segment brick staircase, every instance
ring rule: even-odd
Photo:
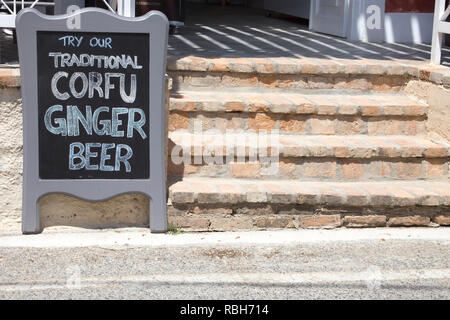
[[[168,69],[174,83],[170,101],[168,174],[169,178],[169,221],[181,227],[196,230],[227,230],[234,229],[367,227],[384,226],[433,226],[450,224],[450,191],[449,174],[450,142],[430,140],[426,134],[428,106],[402,92],[403,86],[419,72],[414,65],[398,62],[297,59],[207,59],[189,57],[169,60]]]

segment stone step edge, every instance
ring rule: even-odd
[[[365,60],[345,59],[315,59],[311,58],[307,59],[287,58],[252,58],[247,59],[239,58],[205,58],[189,56],[180,58],[172,56],[168,56],[167,63],[167,71],[173,72],[182,71],[195,71],[202,72],[206,71],[217,72],[256,73],[271,74],[275,73],[282,74],[318,74],[375,75],[398,76],[406,76],[447,86],[450,86],[450,68],[439,65],[433,65],[427,62],[422,62],[403,60],[373,60],[369,59]],[[20,69],[17,67],[0,67],[0,88],[20,88]]]
[[[205,155],[224,156],[236,155],[237,151],[245,152],[245,156],[263,154],[268,156],[277,155],[283,157],[325,157],[348,158],[442,158],[450,157],[450,143],[442,141],[434,141],[422,138],[407,136],[360,136],[292,135],[277,134],[272,131],[265,135],[260,135],[246,131],[234,133],[216,134],[211,134],[207,131],[199,135],[181,131],[169,131],[169,138],[174,144],[170,152],[178,152],[178,154],[189,152],[192,157]]]
[[[254,180],[207,178],[185,178],[181,181],[176,182],[169,187],[169,196],[171,204],[188,205],[196,204],[211,205],[223,204],[229,206],[244,204],[302,205],[315,205],[359,207],[373,207],[450,206],[450,183],[434,183],[418,181],[399,182],[395,181],[375,182],[302,182],[298,181]]]
[[[182,91],[171,95],[169,107],[170,111],[191,112],[246,112],[250,113],[263,112],[290,114],[335,115],[347,116],[356,115],[372,117],[395,116],[405,116],[416,117],[425,116],[428,111],[428,106],[418,100],[405,96],[359,95],[335,95],[319,94],[309,95],[294,93],[249,93],[238,92],[207,94],[188,91]]]
[[[295,58],[207,58],[191,56],[185,57],[181,57],[169,56],[167,60],[167,71],[220,72],[250,73],[273,74],[315,74],[322,75],[326,74],[367,75],[409,76],[438,84],[442,84],[446,86],[450,85],[450,68],[440,65],[434,65],[426,61],[397,60],[353,59],[327,59],[305,58],[303,59]]]

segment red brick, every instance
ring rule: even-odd
[[[405,133],[405,121],[402,119],[389,119],[384,121],[384,130],[383,134],[386,135],[400,135]]]
[[[249,75],[245,73],[241,74],[236,73],[231,75],[227,74],[226,74],[222,76],[222,82],[221,82],[223,86],[234,87],[254,87],[258,85],[258,78],[257,76]]]
[[[433,218],[433,222],[434,222],[440,225],[444,225],[446,226],[450,225],[450,215],[438,215],[434,217]]]
[[[0,88],[11,87],[9,88],[16,87],[20,87],[20,73],[19,68],[0,68]]]
[[[173,203],[193,203],[195,200],[195,194],[193,190],[186,185],[184,184],[174,184],[169,187],[169,191],[170,197]]]
[[[226,111],[229,112],[239,112],[244,111],[245,105],[242,101],[238,100],[233,100],[235,101],[228,101],[225,103]]]
[[[442,186],[437,186],[436,185],[428,187],[428,191],[429,189],[430,191],[440,195],[443,201],[443,204],[446,205],[450,205],[450,188]]]
[[[444,165],[446,165],[446,161],[445,161],[441,159],[429,159],[425,161],[426,169],[426,174],[427,178],[438,178],[443,176],[445,171],[444,170]]]
[[[335,188],[338,188],[341,193],[342,191],[345,195],[346,201],[345,205],[356,206],[360,206],[364,205],[368,203],[368,197],[366,192],[355,187],[340,185],[340,186]]]
[[[319,203],[320,197],[320,192],[316,189],[313,188],[309,186],[307,186],[299,182],[300,183],[295,183],[287,185],[287,187],[295,193],[297,198],[297,203],[302,204],[315,204]]]
[[[297,60],[295,59],[283,57],[277,57],[271,59],[277,67],[278,73],[285,74],[296,74],[301,73],[301,65],[297,63]]]
[[[314,103],[305,97],[298,95],[293,94],[291,95],[287,95],[287,98],[294,103],[294,110],[296,113],[303,114],[312,114],[316,111],[315,110],[316,107]]]
[[[361,108],[361,114],[365,116],[377,116],[381,114],[381,108],[380,104],[366,98],[354,96],[350,98],[350,100],[359,104]]]
[[[390,140],[387,140],[380,138],[371,137],[371,144],[377,146],[378,150],[379,150],[378,155],[378,156],[387,157],[400,157],[401,155],[401,148],[396,147],[396,146],[391,143],[387,142]]]
[[[299,227],[302,228],[322,228],[327,229],[339,227],[343,224],[342,223],[340,215],[312,215],[310,216],[300,216],[299,219]]]
[[[297,133],[306,133],[307,126],[305,118],[300,116],[284,115],[280,118],[280,129],[282,132]]]
[[[231,163],[231,173],[233,177],[244,178],[254,178],[259,177],[261,167],[260,163],[253,162],[253,163],[248,162],[244,163],[238,162],[233,162],[235,163]]]
[[[171,112],[169,117],[169,121],[168,130],[170,131],[174,131],[180,129],[188,129],[189,124],[189,120],[188,115],[179,113],[175,113]]]
[[[336,178],[336,161],[326,160],[324,161],[320,161],[309,163],[308,162],[303,164],[301,170],[302,175],[306,177],[310,177],[317,178],[321,177],[328,178]]]
[[[388,206],[392,204],[392,194],[386,190],[386,188],[372,184],[365,184],[367,185],[362,185],[359,187],[370,195],[370,204],[374,206]]]
[[[289,114],[293,111],[294,107],[294,104],[282,96],[278,94],[265,94],[264,97],[265,100],[269,101],[270,105],[269,109],[270,108],[271,112],[276,113],[280,113]]]
[[[369,90],[370,88],[370,84],[367,79],[363,78],[357,79],[359,78],[336,78],[334,89],[359,90]]]
[[[253,221],[251,217],[239,216],[228,216],[224,217],[214,217],[210,218],[210,230],[223,231],[246,230],[253,228]]]
[[[221,183],[216,186],[223,195],[224,200],[221,201],[228,204],[234,204],[244,202],[245,198],[245,196],[237,186],[231,184]]]
[[[269,112],[269,103],[265,100],[259,97],[255,96],[246,96],[245,98],[248,102],[249,107],[248,110],[250,112]]]
[[[259,228],[269,229],[282,228],[294,228],[295,226],[293,217],[289,216],[270,216],[268,217],[257,217],[256,220],[256,226]]]
[[[349,161],[344,161],[341,165],[343,178],[346,179],[362,179],[364,176],[364,165],[361,163],[357,163]]]
[[[430,222],[430,218],[429,217],[414,215],[416,216],[408,216],[394,217],[390,217],[387,223],[389,227],[403,227],[424,226],[428,226]]]
[[[216,58],[214,59],[210,59],[210,61],[212,64],[211,71],[218,72],[226,72],[230,70],[229,67],[229,60],[225,58]]]
[[[252,73],[254,70],[253,64],[251,60],[244,58],[230,58],[229,61],[229,68],[231,72],[248,73]]]
[[[312,118],[309,120],[311,129],[311,134],[320,134],[331,135],[335,134],[335,130],[334,119],[322,118]]]
[[[388,177],[392,177],[392,162],[391,162],[384,160],[374,160],[367,164],[365,170],[366,174],[366,178],[372,179],[376,179]]]
[[[377,227],[381,227],[386,226],[386,216],[382,216],[370,215],[368,216],[345,216],[343,222],[343,223],[345,227],[354,228]]]
[[[278,203],[276,204],[283,203],[289,204],[292,203],[296,203],[297,199],[297,198],[296,194],[287,188],[286,188],[282,186],[278,183],[262,182],[262,186],[268,190],[268,195],[272,203]]]
[[[252,115],[249,120],[249,125],[250,129],[257,130],[265,130],[269,131],[273,129],[275,129],[276,123],[276,119],[275,115],[271,114],[255,113],[257,114]]]
[[[435,206],[439,205],[441,200],[440,198],[440,194],[431,190],[427,187],[426,186],[422,187],[417,187],[408,185],[401,188],[408,192],[412,194],[417,198],[418,204],[428,206]]]
[[[402,152],[401,156],[404,157],[408,158],[415,157],[421,157],[423,153],[424,149],[425,148],[421,145],[411,140],[405,139],[406,138],[391,137],[389,140],[400,146],[402,148]]]
[[[328,205],[344,205],[345,203],[345,196],[344,192],[340,191],[339,187],[331,185],[323,184],[319,184],[315,186],[314,187],[320,192],[321,196],[320,199],[321,203]]]
[[[418,204],[417,197],[416,197],[412,194],[398,187],[389,185],[386,185],[382,187],[393,196],[392,197],[391,204],[397,206],[413,206],[417,204]]]
[[[364,123],[362,119],[358,118],[354,117],[356,118],[351,118],[339,119],[336,123],[336,134],[341,135],[352,135],[359,134],[363,133],[364,127]]]
[[[274,63],[268,59],[264,58],[249,58],[249,60],[254,62],[256,72],[263,73],[274,73],[275,69]]]
[[[189,68],[192,71],[208,71],[210,68],[210,63],[209,59],[206,59],[198,57],[191,56],[189,57],[188,57],[190,61]]]
[[[279,163],[279,167],[278,176],[281,177],[285,178],[289,178],[293,179],[298,178],[298,168],[296,163],[287,161],[280,161]]]
[[[404,120],[405,122],[405,134],[408,135],[417,135],[425,133],[425,121],[419,120]]]
[[[422,176],[422,164],[420,160],[412,162],[412,160],[408,160],[411,162],[404,162],[400,161],[395,164],[395,168],[397,176],[397,178],[406,179],[411,179],[418,178]]]
[[[178,216],[172,217],[169,215],[168,219],[168,223],[180,228],[200,231],[204,231],[208,230],[210,223],[209,219],[200,217],[182,216]]]
[[[312,101],[314,105],[316,105],[317,114],[322,115],[335,115],[337,112],[338,108],[338,104],[333,101],[332,100],[327,98],[323,98],[322,96],[310,96],[308,99]]]
[[[321,70],[321,65],[317,63],[314,63],[312,60],[308,59],[299,59],[298,61],[301,66],[302,73],[307,74],[319,74]]]

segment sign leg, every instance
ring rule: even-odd
[[[34,194],[30,195],[24,191],[23,196],[22,223],[22,234],[34,234],[41,233],[40,221],[39,202],[38,204],[39,197]]]
[[[150,228],[152,233],[162,233],[167,232],[168,226],[167,221],[166,200],[164,192],[159,193],[161,194],[152,194],[152,196],[149,200],[150,202]]]

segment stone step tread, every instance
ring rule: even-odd
[[[177,146],[190,151],[192,156],[197,156],[206,154],[223,155],[237,154],[239,150],[245,150],[245,154],[267,154],[288,157],[326,157],[349,158],[371,158],[375,157],[394,158],[441,158],[450,156],[450,143],[445,141],[438,141],[416,136],[378,136],[356,135],[345,136],[327,135],[290,135],[269,133],[265,136],[247,131],[220,133],[212,133],[204,132],[200,135],[194,134],[184,131],[174,131],[169,133],[169,139]]]
[[[204,72],[270,74],[332,74],[361,75],[359,74],[392,76],[399,75],[403,76],[407,75],[420,78],[426,80],[430,79],[438,83],[443,83],[442,79],[450,74],[449,69],[443,66],[433,66],[423,61],[403,60],[399,59],[393,60],[361,59],[343,59],[289,58],[285,57],[269,58],[255,58],[251,57],[241,58],[209,58],[190,56],[185,57],[169,56],[167,62],[167,70],[179,72]]]
[[[322,93],[318,94],[309,94],[289,92],[272,92],[266,89],[265,92],[253,92],[233,91],[229,92],[205,91],[182,91],[172,94],[170,100],[170,111],[199,112],[261,112],[307,114],[324,115],[340,115],[344,116],[359,115],[371,117],[394,116],[423,116],[427,114],[428,108],[426,104],[412,97],[400,94],[383,95],[329,94]]]
[[[181,181],[176,182],[169,187],[169,197],[172,204],[218,204],[233,205],[246,203],[287,204],[295,204],[341,206],[387,206],[391,207],[426,206],[450,206],[450,183],[440,182],[409,181],[405,182],[392,181],[374,182],[310,182],[291,180],[257,180],[206,178],[185,178]]]

